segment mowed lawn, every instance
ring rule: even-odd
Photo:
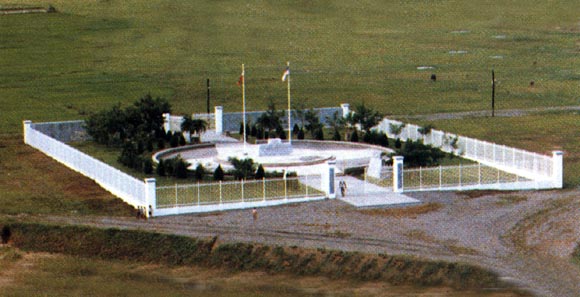
[[[33,205],[41,205],[42,212],[67,212],[96,213],[94,199],[114,200],[110,194],[86,195],[69,185],[62,186],[63,177],[75,175],[21,143],[21,120],[54,121],[86,118],[89,113],[107,108],[117,103],[130,104],[145,94],[168,98],[177,114],[206,111],[206,79],[211,79],[212,105],[223,105],[226,111],[241,111],[241,93],[237,84],[243,62],[246,66],[247,105],[249,110],[262,110],[271,100],[279,107],[285,106],[286,85],[279,80],[287,60],[291,62],[293,101],[306,107],[336,106],[343,102],[364,103],[386,114],[400,115],[489,109],[491,69],[496,70],[498,109],[578,105],[580,90],[580,25],[578,1],[378,1],[137,1],[40,1],[0,0],[0,5],[21,3],[57,7],[57,14],[0,15],[0,204],[2,213],[38,212]],[[544,147],[551,145],[531,127],[523,126],[520,131]],[[435,83],[429,79],[432,73],[438,75]],[[525,149],[525,142],[512,144]]]

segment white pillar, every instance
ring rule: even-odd
[[[404,157],[402,156],[394,156],[393,159],[393,191],[396,192],[403,192],[404,185],[403,174],[403,163]]]
[[[563,154],[565,154],[561,151],[553,151],[552,163],[552,174],[553,184],[555,188],[563,188]]]
[[[341,103],[342,113],[343,118],[346,118],[350,112],[350,108],[348,107],[351,106],[347,103],[343,103],[342,105]]]
[[[154,178],[146,178],[145,181],[145,199],[147,211],[146,214],[148,217],[151,216],[155,216],[156,208],[156,179]]]
[[[321,187],[326,194],[328,199],[329,198],[333,199],[336,198],[335,184],[336,170],[336,160],[330,160],[326,162],[327,166],[325,166],[321,175]]]
[[[215,132],[219,134],[222,134],[223,132],[223,107],[221,106],[215,106],[214,121],[215,119]]]
[[[28,120],[24,120],[26,121],[23,121],[23,140],[25,144],[28,144],[28,138],[26,137],[30,134],[28,132],[31,127],[32,121]]]
[[[166,133],[171,130],[170,119],[170,113],[163,113],[164,124],[163,125],[164,129]]]

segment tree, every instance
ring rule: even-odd
[[[331,128],[335,131],[333,138],[333,140],[341,141],[340,133],[340,129],[341,130],[345,129],[346,125],[346,119],[337,111],[333,113],[332,117],[326,117],[326,121]],[[337,133],[338,133],[338,137],[335,137]]]
[[[321,128],[319,128],[315,133],[314,139],[316,140],[320,140],[320,141],[324,140],[324,136],[323,129]]]
[[[400,139],[401,138],[397,138],[395,141],[395,148],[400,149],[402,147],[402,143]]]
[[[352,116],[352,120],[357,124],[360,124],[361,128],[366,132],[370,131],[370,129],[378,124],[382,119],[383,115],[376,111],[370,108],[366,107],[364,103],[359,105],[355,106],[355,110]]]
[[[303,129],[300,129],[299,133],[298,131],[297,139],[302,140],[305,138],[305,134]]]
[[[389,128],[390,133],[394,134],[396,138],[397,137],[398,139],[398,137],[402,132],[406,125],[403,123],[402,123],[398,125],[390,123]]]
[[[181,156],[179,156],[174,159],[173,158],[174,165],[173,170],[173,174],[176,178],[183,179],[187,178],[188,174],[188,170],[187,168],[191,165],[181,158]]]
[[[221,166],[222,165],[218,165],[218,166],[214,171],[213,175],[213,179],[216,181],[223,181],[224,179],[224,172]]]
[[[255,166],[254,162],[251,158],[239,159],[234,157],[230,157],[228,160],[232,165],[234,167],[233,174],[235,178],[240,180],[245,179],[246,179],[252,175],[255,171]]]
[[[268,136],[271,136],[271,131],[276,129],[281,126],[280,120],[282,113],[276,110],[275,105],[272,101],[269,105],[268,110],[260,115],[257,120],[257,124],[263,129],[264,129]]]
[[[313,109],[309,109],[305,114],[305,118],[306,124],[305,126],[306,130],[310,132],[312,137],[315,138],[316,134],[318,130],[323,128],[323,126],[320,122],[319,115],[318,117],[318,112]]]
[[[8,225],[4,225],[1,232],[0,236],[3,244],[7,244],[9,241],[11,237],[12,233],[9,226]]]
[[[153,164],[151,160],[152,159],[145,159],[142,164],[143,168],[143,173],[147,175],[149,175],[153,173]]]
[[[200,134],[206,131],[208,125],[206,121],[202,119],[193,119],[189,116],[184,116],[183,119],[181,126],[181,130],[189,132],[189,133],[197,136],[200,140],[201,142]],[[243,124],[242,127],[243,129]]]

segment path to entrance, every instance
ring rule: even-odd
[[[400,206],[404,206],[416,204],[420,204],[422,202],[420,201],[402,194],[393,192],[392,189],[382,187],[364,181],[351,176],[337,176],[336,182],[337,188],[336,190],[337,198],[358,208],[385,207]],[[347,191],[345,196],[341,197],[340,189],[338,187],[338,181],[345,181],[347,185]]]

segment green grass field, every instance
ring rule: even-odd
[[[2,213],[83,211],[90,214],[96,204],[72,185],[62,185],[62,174],[74,180],[74,175],[35,151],[21,144],[21,121],[27,118],[37,122],[82,119],[89,113],[111,107],[115,103],[130,104],[147,93],[169,99],[176,113],[205,112],[205,79],[212,80],[212,105],[223,105],[226,111],[240,111],[240,88],[236,86],[242,62],[246,65],[247,106],[249,110],[263,110],[271,99],[281,107],[286,103],[286,85],[279,80],[286,61],[291,61],[293,99],[307,107],[336,106],[341,102],[364,103],[386,114],[403,115],[488,109],[490,99],[490,70],[494,68],[498,82],[497,109],[576,105],[579,100],[580,80],[579,1],[512,1],[499,3],[492,1],[463,2],[387,1],[253,1],[242,3],[235,1],[76,1],[52,0],[59,12],[54,14],[0,15],[0,171],[0,200]],[[556,145],[568,151],[565,160],[567,185],[579,185],[580,180],[571,176],[580,165],[574,153],[578,147],[573,139],[576,116],[544,116],[539,124],[534,117],[504,120],[505,144],[541,152]],[[434,123],[439,128],[493,141],[498,139],[494,129],[483,130],[486,125],[457,123]],[[48,5],[49,1],[0,0],[1,5]],[[111,195],[102,195],[101,201],[115,201]],[[437,82],[429,81],[430,73],[437,73]],[[417,70],[421,66],[433,66],[431,70]],[[450,51],[467,51],[461,55]]]

